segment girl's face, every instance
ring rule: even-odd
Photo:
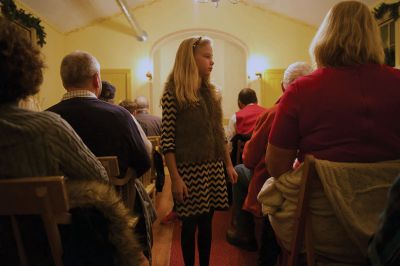
[[[213,51],[211,46],[208,42],[206,44],[196,47],[194,55],[195,60],[198,68],[199,74],[202,77],[208,77],[210,74],[212,70],[214,64],[213,57]]]

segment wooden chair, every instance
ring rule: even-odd
[[[154,149],[155,146],[156,147],[160,147],[160,136],[147,136],[147,137],[152,144]]]
[[[118,160],[116,156],[106,156],[102,157],[96,157],[102,164],[106,170],[111,184],[114,185],[115,188],[120,197],[123,199],[125,205],[128,209],[133,210],[134,205],[136,196],[136,191],[134,181],[137,176],[135,170],[129,167],[125,173],[124,177],[120,178],[120,173],[118,164]]]
[[[136,191],[134,181],[137,177],[140,179],[146,189],[147,194],[153,199],[153,205],[155,202],[155,186],[154,182],[151,182],[151,169],[146,172],[142,176],[138,177],[134,169],[130,167],[127,170],[123,178],[119,177],[120,173],[119,171],[118,160],[116,156],[104,156],[96,158],[101,162],[103,166],[106,170],[111,184],[114,185],[119,195],[123,200],[125,205],[128,209],[133,210],[134,205],[136,196]]]
[[[311,193],[311,189],[318,179],[318,176],[315,167],[315,158],[311,155],[307,155],[304,162],[304,170],[302,176],[302,181],[299,193],[298,203],[295,218],[294,235],[292,241],[291,248],[289,256],[287,266],[297,266],[298,264],[299,253],[303,245],[303,238],[305,246],[307,262],[308,266],[315,266],[315,254],[313,242],[312,231],[312,225],[308,209],[309,197]]]
[[[56,266],[62,266],[62,245],[60,235],[57,224],[66,224],[70,223],[70,214],[68,213],[69,207],[67,193],[63,176],[53,176],[51,177],[34,177],[7,179],[0,180],[0,215],[10,216],[14,236],[17,246],[21,265],[28,265],[26,250],[22,241],[21,233],[15,215],[39,215],[42,219],[49,243],[53,259]]]
[[[159,152],[161,155],[161,140],[160,136],[149,136],[147,137],[152,144],[153,148],[153,155],[154,153],[155,152]],[[156,172],[154,164],[153,158],[150,159],[152,159],[151,174],[151,183],[156,177]],[[164,160],[163,160],[164,162],[166,161]]]
[[[312,215],[309,208],[312,191],[323,189],[321,181],[316,169],[316,159],[311,155],[306,155],[304,162],[304,167],[299,194],[298,202],[295,217],[294,232],[290,249],[288,256],[287,266],[294,266],[298,265],[299,259],[299,254],[304,246],[305,250],[305,257],[308,266],[312,266],[317,265],[317,262],[329,263],[330,259],[320,256],[315,253],[315,245],[313,233]],[[394,174],[393,179],[396,178],[399,166],[390,166]],[[373,207],[374,214],[377,218],[380,212],[379,207]],[[387,181],[390,188],[390,179],[387,180]],[[370,166],[369,162],[364,164]],[[383,212],[384,205],[383,204],[382,210]]]
[[[242,157],[243,151],[245,144],[251,137],[250,135],[244,134],[236,134],[231,140],[232,145],[231,158],[232,162],[234,166],[243,163]]]

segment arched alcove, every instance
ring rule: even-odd
[[[237,110],[237,94],[247,83],[247,65],[248,49],[244,42],[229,34],[222,32],[209,29],[189,29],[169,34],[159,39],[154,45],[151,51],[151,56],[153,63],[153,74],[152,99],[153,113],[161,116],[160,99],[166,79],[172,69],[178,47],[182,40],[191,36],[209,36],[213,41],[213,48],[215,65],[211,77],[212,82],[221,90],[223,100],[222,104],[225,119],[229,117]]]

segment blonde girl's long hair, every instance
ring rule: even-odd
[[[197,105],[199,101],[198,91],[201,86],[205,87],[209,89],[213,98],[217,99],[216,89],[210,82],[210,77],[204,78],[200,77],[194,54],[197,49],[207,44],[211,44],[211,40],[209,38],[199,37],[193,37],[184,40],[180,45],[177,51],[173,68],[169,75],[165,86],[165,90],[169,90],[173,89],[176,97],[177,103],[180,108],[184,108]]]
[[[357,1],[345,1],[337,4],[329,11],[321,25],[310,46],[309,52],[314,62],[319,67],[329,67],[352,66],[369,63],[378,64],[383,64],[384,60],[384,53],[377,23],[373,17],[371,12],[365,4]]]

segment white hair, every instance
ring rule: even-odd
[[[72,87],[84,87],[89,79],[95,74],[100,72],[100,65],[98,61],[95,57],[88,53],[83,51],[74,51],[63,58],[60,71],[61,76],[63,84],[65,88]]]
[[[286,89],[290,83],[291,83],[296,79],[301,76],[307,75],[313,71],[313,69],[310,64],[309,64],[305,62],[295,62],[288,66],[284,73],[283,79],[282,82],[283,87]]]
[[[145,109],[149,108],[149,104],[147,98],[143,96],[138,96],[135,100],[138,109]]]

